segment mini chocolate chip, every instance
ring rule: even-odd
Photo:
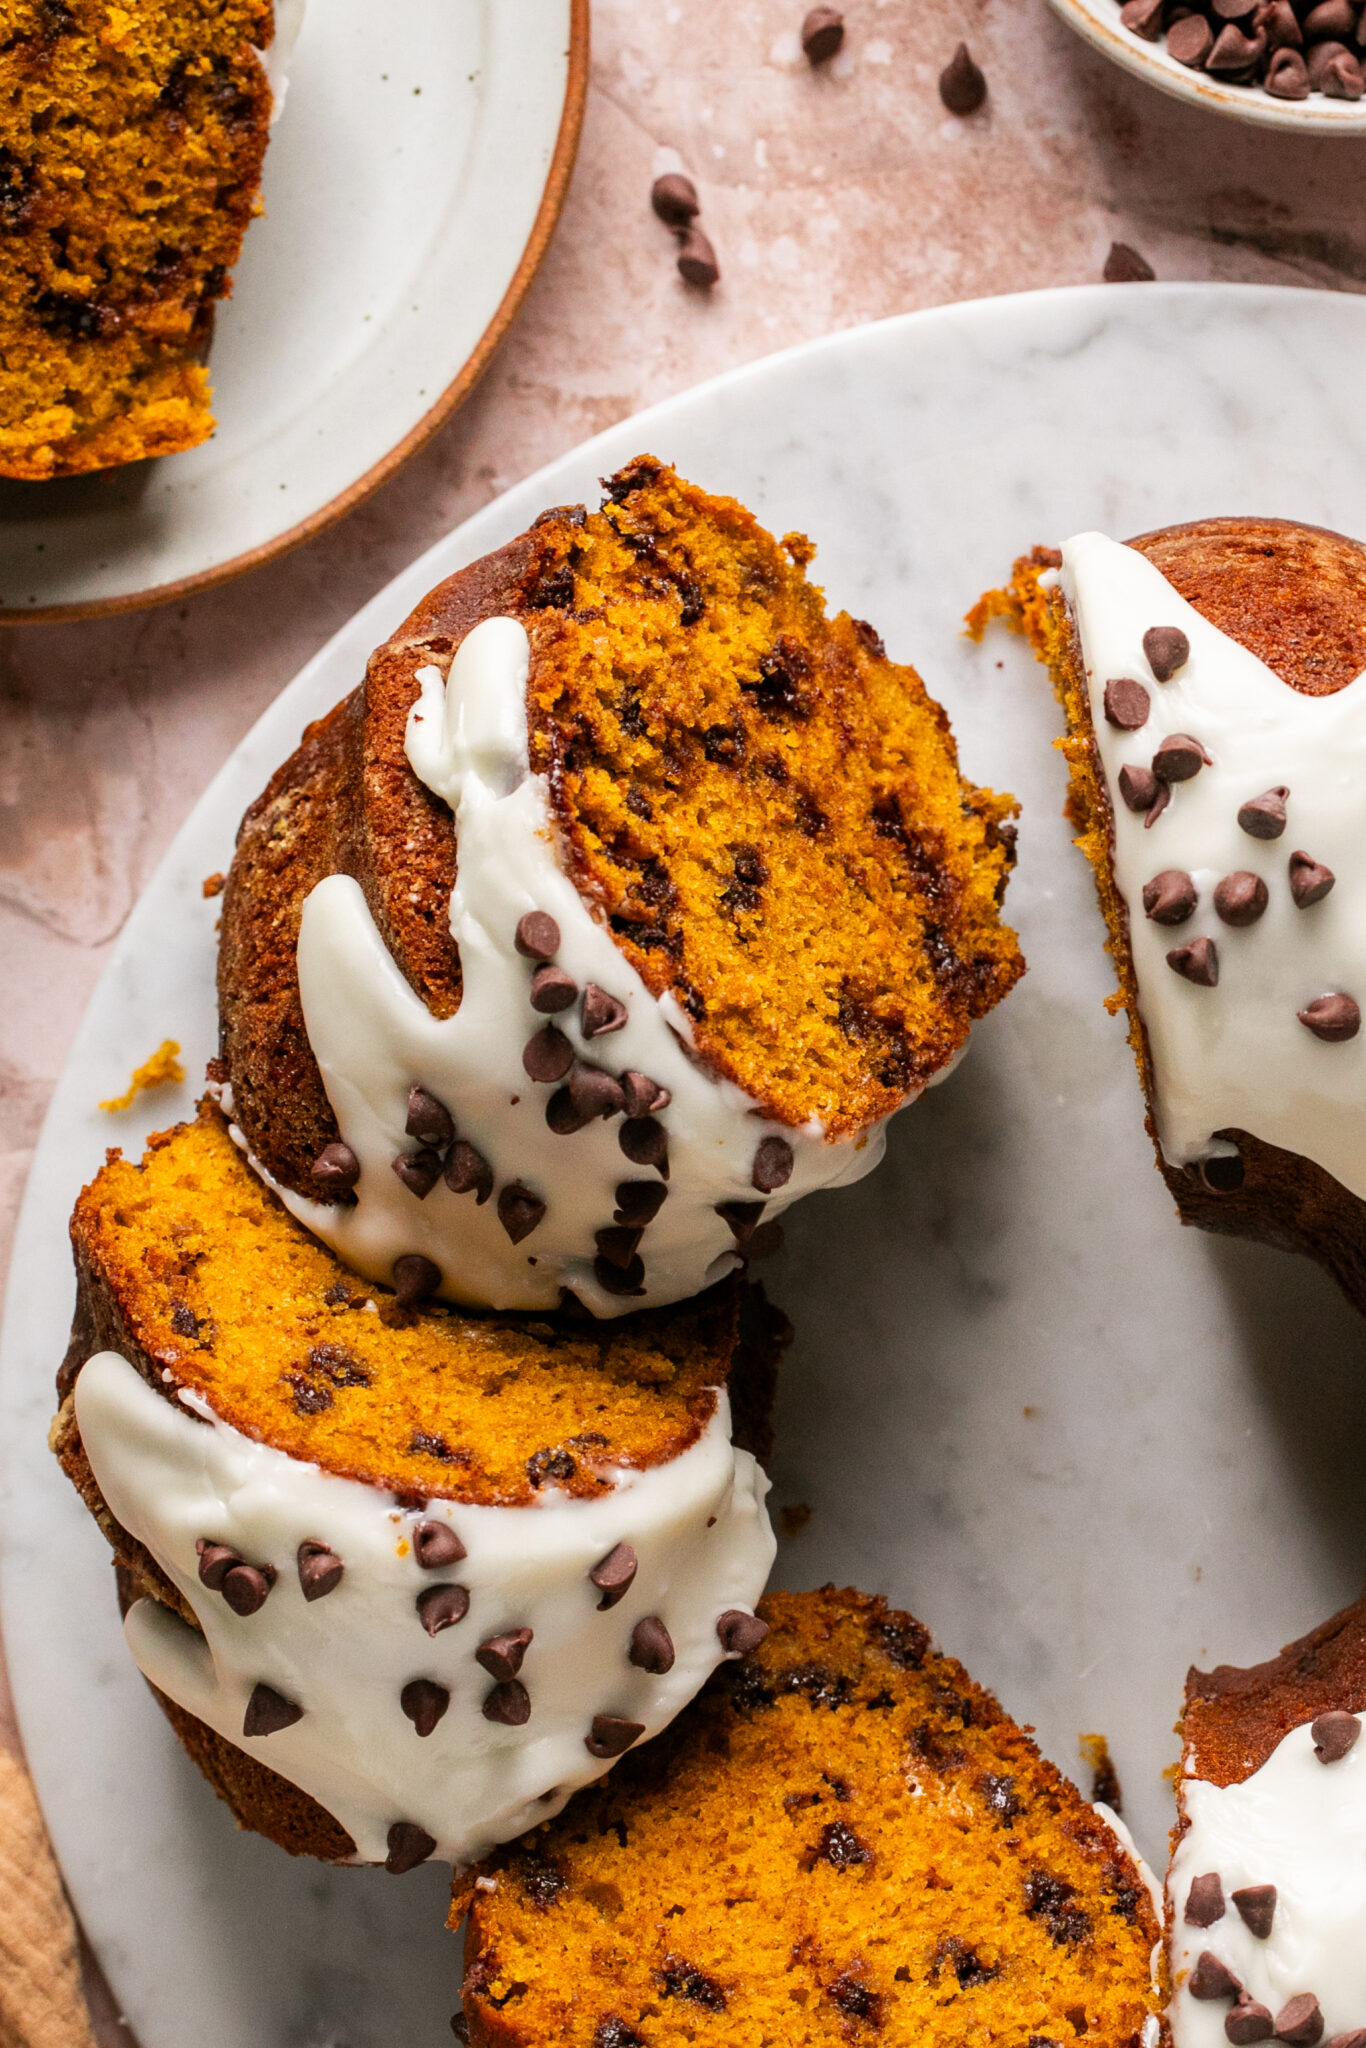
[[[258,1682],[251,1693],[244,1717],[242,1734],[246,1737],[264,1737],[295,1724],[303,1717],[304,1709],[264,1682]]]
[[[588,1121],[596,1117],[609,1118],[625,1109],[624,1089],[616,1077],[604,1070],[582,1062],[577,1062],[570,1072],[569,1087],[570,1099],[576,1114]]]
[[[1290,790],[1285,786],[1276,786],[1243,804],[1237,814],[1237,823],[1248,835],[1264,840],[1275,840],[1285,831],[1287,819],[1286,806]]]
[[[557,1089],[547,1102],[545,1112],[545,1120],[549,1129],[557,1135],[572,1135],[584,1129],[595,1118],[592,1111],[576,1107],[570,1090],[568,1086]]]
[[[1325,2048],[1366,2048],[1366,2027],[1335,2035],[1325,2044]]]
[[[274,1583],[276,1575],[273,1567],[260,1567],[238,1562],[227,1570],[222,1583],[222,1596],[232,1611],[242,1617],[254,1615],[264,1605]]]
[[[561,1080],[567,1075],[574,1061],[573,1047],[569,1039],[554,1025],[546,1024],[529,1039],[523,1049],[522,1062],[525,1072],[534,1082],[551,1083]]]
[[[1211,939],[1201,937],[1185,946],[1173,949],[1166,954],[1167,964],[1182,977],[1201,987],[1214,987],[1218,984],[1219,970],[1217,947]]]
[[[1171,789],[1169,783],[1158,781],[1156,795],[1153,802],[1146,812],[1144,819],[1144,830],[1151,829],[1171,802]]]
[[[1317,1998],[1308,1992],[1294,1995],[1275,2016],[1274,2029],[1276,2038],[1297,2048],[1310,2048],[1322,2038],[1325,2023]]]
[[[599,1253],[595,1258],[593,1268],[594,1276],[602,1290],[612,1296],[625,1298],[642,1296],[645,1291],[645,1270],[643,1261],[637,1254],[623,1269]]]
[[[1266,54],[1266,38],[1260,35],[1249,36],[1230,21],[1220,32],[1206,60],[1206,71],[1217,76],[1241,79],[1251,72]]]
[[[715,1205],[715,1212],[726,1222],[738,1244],[742,1246],[751,1238],[761,1222],[767,1204],[763,1202],[728,1200]]]
[[[1304,36],[1311,42],[1329,39],[1348,40],[1356,33],[1358,9],[1351,4],[1351,0],[1318,0],[1306,14],[1303,27]]]
[[[595,1230],[595,1241],[598,1253],[611,1264],[623,1270],[629,1266],[639,1247],[643,1234],[643,1226],[606,1226]]]
[[[1303,48],[1303,33],[1290,0],[1261,0],[1256,12],[1258,26],[1267,37],[1269,47],[1274,51],[1284,47],[1293,47],[1297,51]]]
[[[518,1244],[536,1229],[545,1216],[546,1206],[542,1199],[520,1182],[511,1182],[500,1190],[497,1201],[497,1211],[500,1221],[512,1244]]]
[[[656,179],[651,188],[651,205],[658,218],[671,228],[684,229],[700,211],[700,204],[695,185],[691,179],[680,173],[667,173]]]
[[[1146,915],[1154,922],[1169,926],[1182,924],[1192,915],[1197,905],[1198,896],[1194,880],[1187,872],[1176,870],[1163,870],[1143,886],[1142,901]]]
[[[476,1661],[496,1680],[507,1682],[516,1678],[520,1672],[526,1651],[533,1639],[533,1630],[525,1627],[486,1638],[475,1651]]]
[[[619,1224],[644,1228],[655,1218],[668,1196],[668,1188],[660,1181],[623,1181],[615,1187],[614,1221]]]
[[[1277,1903],[1277,1888],[1273,1885],[1263,1884],[1237,1889],[1231,1895],[1233,1903],[1244,1923],[1256,1939],[1267,1940],[1271,1934]]]
[[[710,289],[719,281],[720,270],[713,246],[707,236],[693,224],[683,232],[677,258],[677,268],[686,283],[700,289]]]
[[[446,1106],[420,1085],[414,1085],[409,1092],[405,1128],[406,1134],[423,1146],[444,1150],[453,1141],[455,1133],[453,1120]]]
[[[1249,927],[1260,919],[1268,906],[1269,894],[1265,881],[1259,876],[1248,871],[1237,871],[1222,878],[1215,888],[1213,898],[1216,913],[1224,923],[1237,928]]]
[[[411,1537],[413,1552],[417,1563],[422,1570],[440,1569],[463,1560],[467,1554],[465,1546],[448,1522],[427,1519],[415,1526]]]
[[[1156,776],[1146,767],[1124,765],[1119,771],[1118,784],[1122,800],[1131,811],[1142,812],[1150,810],[1157,799],[1159,786]]]
[[[484,1699],[481,1710],[485,1718],[494,1723],[511,1726],[522,1726],[529,1720],[531,1709],[530,1697],[524,1685],[515,1679],[496,1684]]]
[[[1208,21],[1201,15],[1191,14],[1173,22],[1167,36],[1167,50],[1175,60],[1192,69],[1202,68],[1214,41],[1213,32]]]
[[[444,1176],[447,1187],[455,1193],[475,1192],[477,1206],[481,1206],[490,1198],[493,1188],[493,1173],[488,1161],[466,1140],[457,1140],[451,1148],[446,1161]]]
[[[784,1186],[790,1179],[795,1165],[795,1156],[791,1144],[781,1137],[769,1136],[761,1140],[755,1152],[751,1173],[751,1184],[762,1193],[771,1193]]]
[[[1242,1186],[1245,1179],[1245,1167],[1241,1156],[1234,1154],[1213,1155],[1199,1163],[1199,1171],[1206,1185],[1212,1190],[1219,1193],[1233,1193]]]
[[[599,986],[590,982],[584,986],[581,1015],[583,1036],[590,1038],[623,1029],[628,1021],[628,1013],[625,1005]]]
[[[425,1738],[432,1733],[449,1707],[451,1695],[446,1688],[427,1678],[418,1678],[405,1683],[400,1694],[400,1709],[412,1723],[419,1737]]]
[[[398,1304],[403,1307],[413,1306],[434,1294],[440,1284],[441,1271],[434,1261],[422,1254],[404,1254],[394,1261],[392,1271],[395,1293]]]
[[[470,1603],[469,1592],[464,1586],[452,1583],[441,1583],[426,1588],[417,1597],[415,1605],[422,1626],[428,1635],[434,1637],[445,1629],[462,1621],[468,1612]]]
[[[1317,83],[1318,89],[1327,97],[1356,102],[1361,99],[1366,91],[1366,76],[1356,58],[1350,52],[1344,51],[1334,55],[1319,71],[1316,79],[1314,71],[1310,70],[1311,84]]]
[[[531,911],[520,917],[516,928],[514,942],[519,955],[539,961],[552,959],[559,949],[561,942],[560,928],[554,918],[545,912]]]
[[[299,1581],[305,1600],[311,1603],[333,1592],[340,1583],[344,1574],[343,1561],[327,1545],[312,1541],[304,1541],[298,1546],[296,1562]]]
[[[198,1573],[201,1583],[215,1592],[221,1592],[225,1576],[229,1569],[244,1562],[239,1552],[229,1546],[214,1542],[207,1538],[201,1537],[196,1540],[196,1551],[199,1559]]]
[[[763,1641],[769,1632],[769,1625],[758,1617],[744,1610],[730,1609],[720,1615],[716,1624],[716,1632],[724,1652],[728,1655],[742,1656],[750,1653]]]
[[[618,1137],[620,1148],[628,1159],[639,1165],[650,1165],[667,1174],[668,1143],[666,1130],[652,1117],[641,1117],[628,1117],[620,1126]]]
[[[1329,1764],[1339,1761],[1351,1750],[1359,1738],[1361,1727],[1359,1717],[1345,1710],[1338,1709],[1329,1711],[1317,1717],[1310,1725],[1315,1754],[1322,1763]]]
[[[1156,273],[1145,257],[1130,244],[1112,241],[1102,271],[1103,281],[1111,283],[1154,281]]]
[[[598,1758],[614,1758],[621,1755],[634,1744],[645,1731],[645,1724],[606,1714],[594,1715],[590,1733],[585,1739],[585,1745],[590,1754]]]
[[[1168,784],[1191,780],[1211,760],[1200,741],[1189,734],[1169,735],[1160,745],[1153,757],[1152,767],[1159,780]]]
[[[415,1822],[399,1821],[391,1825],[387,1834],[387,1854],[384,1867],[391,1874],[403,1874],[428,1860],[434,1853],[437,1845],[435,1839]]]
[[[1189,637],[1180,628],[1159,626],[1147,629],[1143,636],[1143,648],[1155,678],[1160,683],[1167,683],[1176,672],[1188,662],[1190,655]]]
[[[1321,900],[1332,890],[1336,878],[1333,871],[1300,849],[1289,855],[1289,881],[1293,900],[1297,908],[1307,908]]]
[[[1337,57],[1349,54],[1346,45],[1336,38],[1316,41],[1306,57],[1312,90],[1323,90],[1323,76],[1328,65]]]
[[[1183,1916],[1186,1924],[1206,1929],[1224,1917],[1226,1906],[1221,1880],[1217,1872],[1212,1872],[1196,1876],[1191,1883]]]
[[[629,1070],[620,1077],[626,1112],[629,1117],[647,1116],[668,1106],[672,1099],[671,1091],[648,1076],[635,1070]]]
[[[1122,26],[1146,40],[1152,42],[1160,41],[1165,4],[1165,0],[1124,0],[1120,16]]]
[[[637,1553],[629,1543],[622,1542],[614,1546],[588,1573],[589,1580],[603,1595],[598,1603],[599,1611],[605,1611],[617,1605],[633,1583],[638,1571]]]
[[[965,43],[959,42],[949,63],[940,74],[938,88],[941,101],[949,112],[961,117],[971,114],[982,106],[987,96],[987,84],[984,74],[972,58]]]
[[[1247,2048],[1247,2044],[1269,2039],[1274,2034],[1274,2022],[1269,2009],[1265,2005],[1244,1996],[1225,2017],[1224,2028],[1227,2039],[1238,2048]]]
[[[349,1146],[339,1141],[328,1145],[314,1158],[309,1176],[323,1186],[341,1189],[351,1189],[358,1183],[361,1170],[357,1156]]]
[[[537,967],[532,978],[530,994],[531,1008],[542,1014],[557,1014],[571,1007],[578,995],[578,985],[566,971],[553,963],[545,962]]]
[[[399,1154],[391,1162],[394,1173],[407,1188],[420,1200],[425,1199],[441,1176],[443,1162],[440,1154],[434,1149],[424,1148],[414,1152]]]
[[[1208,1949],[1200,1954],[1188,1980],[1188,1988],[1192,1996],[1201,2000],[1212,2000],[1237,1997],[1242,1989],[1240,1982],[1230,1969]]]
[[[1141,729],[1150,716],[1150,695],[1145,686],[1135,678],[1119,677],[1106,681],[1103,697],[1104,712],[1107,722],[1118,729],[1129,731]]]
[[[1263,82],[1265,89],[1271,96],[1288,101],[1300,101],[1308,98],[1312,89],[1308,67],[1299,50],[1288,47],[1281,47],[1274,50]]]
[[[844,40],[844,22],[842,14],[838,10],[823,6],[810,8],[803,21],[801,31],[802,48],[810,64],[814,66],[827,62],[837,54]]]
[[[1356,1001],[1347,994],[1335,991],[1318,998],[1297,1013],[1299,1021],[1319,1039],[1331,1043],[1345,1042],[1355,1037],[1360,1029],[1360,1010]]]
[[[675,1661],[675,1652],[671,1637],[662,1620],[656,1616],[648,1616],[637,1622],[632,1632],[628,1657],[631,1664],[653,1675],[664,1675],[672,1668]]]

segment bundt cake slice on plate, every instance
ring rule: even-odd
[[[761,1470],[774,1365],[786,1328],[756,1290],[730,1281],[688,1305],[614,1324],[468,1315],[364,1285],[292,1219],[249,1169],[215,1109],[154,1139],[140,1168],[114,1156],[79,1200],[72,1225],[80,1297],[53,1440],[57,1455],[111,1542],[124,1576],[129,1646],[189,1750],[241,1822],[294,1851],[403,1869],[434,1855],[460,1864],[553,1811],[633,1744],[656,1734],[744,1638],[774,1555]]]
[[[956,1662],[935,1652],[922,1625],[878,1600],[828,1587],[817,1593],[768,1595],[758,1610],[768,1631],[740,1662],[726,1666],[666,1735],[525,1840],[498,1852],[456,1884],[452,1922],[468,1912],[462,2036],[478,2048],[678,2048],[683,2044],[880,2044],[885,2048],[974,2043],[1043,2048],[1152,2048],[1164,2037],[1161,1990],[1153,1975],[1162,1931],[1150,1884],[1121,1834],[1041,1757],[1031,1739]]]
[[[1122,544],[1093,532],[1019,562],[1011,590],[985,599],[970,624],[1001,610],[1024,627],[1051,670],[1067,717],[1072,820],[1095,873],[1161,1168],[1185,1221],[1306,1253],[1321,1262],[1358,1307],[1366,1307],[1366,1039],[1359,1034],[1366,979],[1361,822],[1366,806],[1366,546],[1336,534],[1275,519],[1227,518],[1171,527]]]
[[[224,1098],[253,1158],[293,1211],[358,1269],[386,1283],[399,1257],[424,1258],[432,1291],[469,1305],[556,1308],[566,1290],[598,1316],[683,1298],[775,1244],[774,1218],[800,1193],[858,1178],[880,1158],[885,1119],[952,1066],[977,1020],[1009,991],[1023,964],[998,911],[1012,856],[1012,802],[964,781],[945,717],[914,672],[889,660],[873,628],[826,608],[805,573],[813,548],[797,533],[774,541],[743,508],[642,457],[609,481],[603,508],[547,511],[527,534],[440,585],[372,658],[363,687],[314,727],[246,816],[224,899],[220,981]]]

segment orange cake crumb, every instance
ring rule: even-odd
[[[126,1091],[117,1097],[101,1101],[100,1108],[107,1113],[117,1113],[128,1109],[141,1091],[183,1082],[186,1074],[179,1060],[180,1047],[178,1042],[167,1038],[149,1058],[135,1070]]]

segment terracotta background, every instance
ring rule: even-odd
[[[278,690],[352,612],[431,541],[540,464],[636,409],[724,369],[810,336],[944,301],[1098,280],[1112,240],[1135,244],[1163,278],[1277,281],[1359,291],[1366,282],[1366,142],[1284,138],[1171,102],[1092,55],[1038,0],[848,0],[846,50],[827,73],[812,74],[796,41],[803,0],[595,0],[592,75],[581,153],[564,217],[522,314],[475,397],[403,474],[334,532],[255,576],[184,605],[94,624],[0,633],[0,953],[9,997],[0,1008],[0,1267],[42,1116],[87,995],[146,877],[215,768]],[[652,176],[680,165],[696,179],[724,275],[710,296],[688,290],[675,274],[672,240],[647,207]],[[987,108],[965,122],[944,114],[934,83],[959,38],[966,38],[990,80]],[[0,1741],[18,1747],[0,1673]]]

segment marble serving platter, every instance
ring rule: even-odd
[[[643,449],[744,500],[774,529],[810,532],[830,601],[872,621],[947,703],[969,774],[1021,796],[1020,866],[1008,899],[1031,969],[952,1079],[896,1121],[883,1169],[857,1187],[799,1205],[767,1281],[798,1325],[779,1400],[774,1506],[790,1509],[781,1583],[855,1582],[906,1603],[1075,1770],[1080,1732],[1107,1734],[1140,1844],[1162,1859],[1182,1676],[1190,1661],[1260,1658],[1354,1593],[1362,1573],[1366,1423],[1363,1326],[1310,1264],[1182,1230],[1153,1165],[1123,1026],[1103,1009],[1111,982],[1089,878],[1069,842],[1054,702],[1021,645],[997,630],[978,648],[960,635],[962,613],[1029,546],[1095,524],[1120,536],[1203,513],[1271,512],[1366,534],[1366,427],[1343,400],[1366,350],[1366,302],[1356,297],[1242,287],[1138,285],[1037,294],[924,312],[806,346],[731,375],[614,429],[507,494],[414,564],[311,662],[222,769],[135,910],[86,1017],[41,1139],[19,1230],[3,1359],[3,1624],[28,1754],[76,1906],[145,2048],[438,2048],[457,1998],[459,1946],[443,1929],[444,1873],[324,1870],[238,1832],[177,1746],[124,1652],[104,1544],[44,1448],[72,1296],[64,1223],[75,1192],[113,1142],[136,1154],[146,1132],[187,1113],[213,1037],[214,920],[200,880],[228,865],[238,816],[302,729],[358,681],[366,655],[438,577],[512,536],[544,505],[596,497],[597,478]],[[191,1080],[112,1119],[96,1108],[168,1034],[183,1044]]]

